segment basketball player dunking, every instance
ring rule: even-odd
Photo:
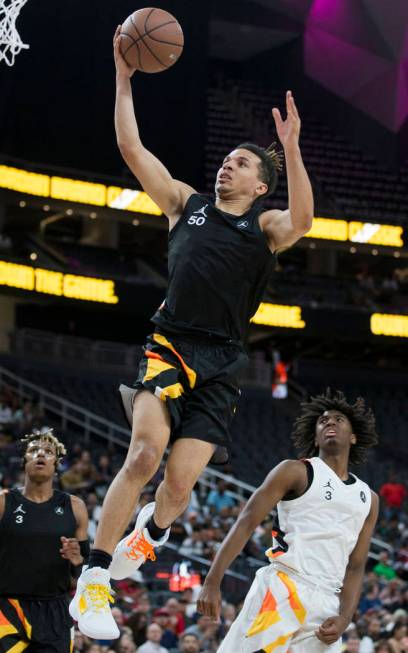
[[[230,443],[228,430],[240,393],[236,379],[248,360],[243,347],[250,319],[257,309],[266,288],[277,250],[291,246],[312,227],[313,193],[299,147],[300,119],[290,90],[286,97],[287,118],[283,120],[278,109],[273,109],[275,124],[285,154],[290,206],[285,211],[263,209],[261,200],[275,190],[280,157],[274,150],[266,151],[252,144],[244,144],[227,154],[217,175],[214,201],[198,193],[190,186],[173,178],[164,166],[141,142],[135,117],[130,79],[134,72],[119,53],[119,27],[114,39],[117,86],[115,116],[117,139],[122,156],[144,189],[169,219],[169,281],[166,299],[154,316],[155,332],[149,337],[134,388],[122,388],[122,398],[132,430],[132,438],[124,466],[113,482],[106,497],[88,569],[81,576],[71,611],[85,635],[102,638],[119,637],[107,600],[103,611],[95,604],[87,587],[98,585],[108,590],[110,578],[119,579],[131,574],[148,558],[155,559],[154,549],[167,539],[170,524],[184,511],[197,478],[213,456],[225,454]],[[170,439],[172,444],[163,481],[157,490],[155,501],[140,511],[133,534],[117,544],[130,521],[142,489],[158,468]]]
[[[0,493],[0,653],[19,653],[27,648],[38,653],[71,653],[73,641],[71,636],[72,624],[68,609],[68,592],[71,587],[71,575],[78,576],[82,565],[89,552],[87,536],[88,516],[85,505],[80,498],[53,489],[53,481],[59,460],[65,453],[64,445],[57,440],[51,430],[45,433],[35,432],[22,441],[25,448],[23,459],[25,474],[25,483],[23,488]]]
[[[272,470],[249,501],[218,552],[207,576],[198,601],[198,611],[215,619],[219,618],[221,600],[220,585],[225,571],[242,550],[255,529],[277,505],[279,530],[273,532],[275,546],[266,551],[271,563],[258,571],[240,613],[217,653],[269,653],[273,651],[297,653],[337,653],[341,651],[341,636],[352,618],[358,604],[371,537],[378,515],[378,498],[363,481],[348,472],[349,463],[363,462],[368,448],[376,444],[375,420],[371,410],[367,410],[361,397],[353,406],[349,404],[342,393],[327,392],[302,405],[302,411],[295,425],[294,444],[307,459],[284,461]]]

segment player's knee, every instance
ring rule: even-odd
[[[188,502],[190,497],[191,489],[192,489],[190,485],[187,481],[180,478],[167,477],[165,480],[165,483],[167,491],[175,502],[181,505]]]
[[[142,444],[135,452],[129,453],[124,465],[124,471],[130,478],[130,480],[141,480],[149,481],[156,471],[160,463],[162,453],[158,448],[153,445],[147,444]]]

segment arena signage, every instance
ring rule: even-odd
[[[288,328],[302,329],[305,328],[306,324],[302,317],[301,307],[297,306],[281,305],[262,302],[259,307],[251,322],[261,325]]]
[[[349,221],[315,217],[312,228],[305,237],[318,239],[333,240],[344,242],[360,243],[399,248],[403,247],[403,227],[392,225],[376,224],[365,222]]]
[[[370,330],[375,335],[401,337],[408,338],[408,315],[388,314],[373,313],[370,318]]]
[[[3,261],[0,261],[0,285],[30,291],[74,299],[111,304],[117,304],[119,300],[115,293],[115,285],[113,280],[95,278],[69,274],[64,274],[60,272]]]
[[[58,176],[51,176],[32,172],[0,164],[0,187],[6,189],[31,195],[97,206],[105,206],[116,209],[138,212],[161,216],[162,212],[146,193],[142,191],[97,183]]]
[[[35,196],[85,204],[160,216],[162,212],[149,196],[145,192],[133,189],[58,176],[52,176],[5,165],[0,165],[0,188],[2,188]],[[398,226],[330,218],[315,217],[312,228],[306,236],[308,238],[374,245],[387,247],[400,248],[404,247],[403,236],[403,227]]]

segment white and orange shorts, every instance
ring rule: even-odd
[[[286,573],[270,564],[258,571],[240,612],[218,650],[218,653],[286,653],[341,653],[341,639],[329,646],[317,639],[315,631],[327,617],[339,615],[339,595],[310,582],[303,582],[299,576]]]

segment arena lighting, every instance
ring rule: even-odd
[[[0,260],[0,285],[36,292],[74,299],[112,304],[117,304],[119,299],[115,294],[115,285],[113,280],[95,278],[69,274],[8,262]]]
[[[4,165],[0,165],[0,187],[10,190],[36,196],[49,197],[55,199],[97,206],[106,206],[112,208],[161,216],[162,212],[145,192],[81,180],[35,173]]]
[[[301,329],[305,328],[306,324],[302,318],[301,307],[297,306],[281,305],[262,302],[259,307],[258,310],[251,320],[252,323],[268,326]]]
[[[401,337],[408,338],[408,315],[387,314],[373,313],[370,318],[370,326],[371,332],[375,335]]]
[[[317,217],[313,221],[312,229],[305,236],[311,238],[368,244],[383,246],[399,247],[403,247],[403,228],[399,226],[340,220]]]

